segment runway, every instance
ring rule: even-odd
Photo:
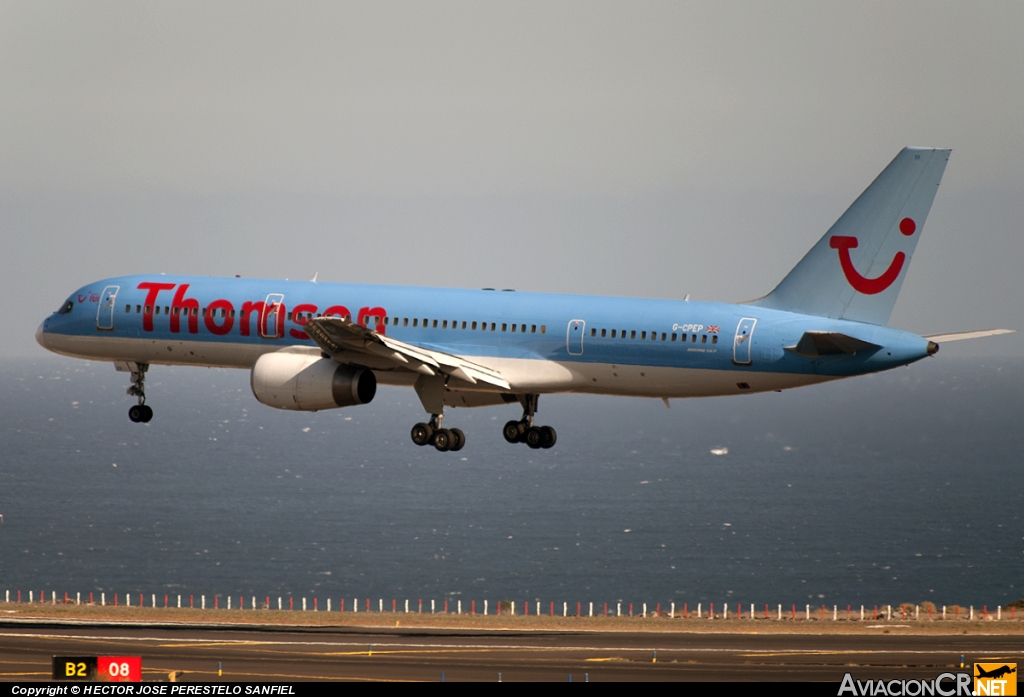
[[[973,660],[1024,662],[1024,640],[1019,636],[977,635],[841,635],[588,631],[491,631],[424,629],[389,630],[353,628],[247,630],[195,628],[25,626],[0,623],[0,681],[49,680],[53,655],[142,655],[144,681],[167,680],[170,672],[179,670],[178,681],[440,681],[555,681],[823,681],[839,683],[846,671],[858,679],[930,679],[945,671],[969,671]],[[967,667],[960,670],[961,654]]]

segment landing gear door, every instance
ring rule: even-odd
[[[266,298],[259,322],[259,333],[262,338],[275,339],[281,338],[284,332],[285,316],[285,307],[283,303],[284,294],[269,294]]]
[[[583,338],[585,325],[585,321],[581,319],[574,319],[569,322],[567,329],[567,350],[569,355],[578,356],[583,354]]]
[[[750,365],[752,362],[751,355],[752,357],[751,349],[752,337],[757,320],[753,318],[744,318],[740,320],[735,333],[733,349],[733,362],[738,365]]]
[[[106,286],[101,294],[97,312],[96,323],[97,330],[110,331],[114,330],[114,313],[116,301],[116,297],[119,291],[119,286]]]

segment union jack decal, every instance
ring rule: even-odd
[[[707,328],[707,332],[710,333],[719,333],[720,330],[718,325],[709,325]]]

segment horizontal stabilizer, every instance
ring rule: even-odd
[[[1005,329],[991,329],[989,330],[984,330],[954,333],[928,336],[922,337],[938,343],[941,343],[999,335],[1013,333],[1017,330]]]
[[[868,342],[838,332],[821,332],[809,331],[804,334],[795,346],[784,347],[786,350],[807,358],[814,358],[831,356],[854,355],[858,353],[873,352],[882,348],[878,345]]]

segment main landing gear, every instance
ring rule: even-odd
[[[436,414],[431,416],[430,423],[416,423],[412,429],[411,434],[413,442],[420,446],[431,444],[440,452],[452,451],[456,452],[462,449],[466,442],[466,437],[462,430],[457,428],[451,429],[441,428],[443,414]]]
[[[543,448],[547,449],[553,447],[557,440],[556,430],[549,426],[535,426],[533,422],[535,413],[537,409],[538,395],[534,394],[529,394],[520,399],[525,409],[521,421],[510,421],[506,423],[502,430],[505,440],[510,443],[526,443],[530,448],[535,449]]]
[[[138,404],[130,407],[128,414],[131,421],[135,423],[147,423],[153,418],[153,409],[145,404],[145,375],[149,368],[149,364],[136,364],[129,364],[131,371],[131,385],[127,390],[127,395],[138,397]]]
[[[448,378],[440,375],[422,375],[417,378],[414,387],[426,413],[432,414],[428,423],[421,422],[414,425],[411,431],[411,438],[417,446],[433,445],[440,452],[452,451],[456,452],[462,449],[466,442],[466,435],[459,429],[447,429],[442,427],[445,394]],[[504,438],[511,443],[525,443],[534,449],[554,447],[557,439],[556,431],[549,426],[534,426],[534,415],[537,410],[538,394],[526,394],[515,396],[523,406],[523,418],[519,421],[509,421],[503,429]]]

